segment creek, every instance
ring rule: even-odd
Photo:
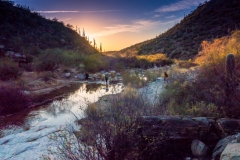
[[[99,100],[99,98],[105,95],[114,94],[120,93],[123,89],[123,83],[113,84],[109,85],[107,91],[105,84],[101,83],[83,83],[73,84],[69,86],[59,89],[47,95],[44,95],[43,99],[50,99],[56,97],[62,97],[54,100],[49,103],[35,107],[30,108],[23,111],[0,119],[0,125],[2,133],[2,137],[0,139],[0,160],[20,160],[43,159],[44,155],[48,155],[48,149],[53,147],[51,142],[49,140],[49,135],[53,134],[57,132],[63,127],[65,127],[69,125],[73,125],[76,120],[84,117],[84,110],[89,103],[93,103]]]

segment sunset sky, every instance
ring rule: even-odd
[[[103,51],[119,50],[149,39],[151,39],[170,28],[183,19],[184,15],[188,14],[195,9],[198,5],[207,0],[15,0],[15,3],[28,6],[34,11],[38,12],[50,19],[56,18],[60,21],[62,21],[66,24],[70,24],[81,29],[81,33],[84,27],[86,36],[89,36],[90,41],[92,41],[94,37],[99,48],[100,41],[102,43]]]

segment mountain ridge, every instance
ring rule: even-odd
[[[193,11],[186,16],[178,23],[168,30],[155,38],[142,42],[136,44],[121,50],[115,53],[116,55],[121,56],[131,56],[145,54],[150,54],[163,53],[172,58],[187,59],[195,57],[200,49],[201,42],[205,40],[210,41],[220,37],[229,36],[231,32],[240,28],[240,21],[239,17],[240,13],[240,1],[236,0],[227,0],[229,1],[221,0],[209,0],[211,1],[206,1],[202,4],[201,4]]]
[[[29,7],[16,4],[12,1],[6,1],[0,0],[0,31],[0,45],[4,45],[5,47],[13,50],[17,52],[29,52],[29,54],[37,54],[33,52],[38,52],[39,49],[44,50],[50,48],[56,48],[76,50],[82,51],[82,53],[90,53],[97,52],[97,50],[91,46],[85,37],[81,37],[77,32],[73,30],[69,24],[65,25],[64,23],[59,21],[55,18],[51,20],[46,18],[40,14],[36,12],[30,10]]]

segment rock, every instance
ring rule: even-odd
[[[81,74],[77,75],[77,78],[80,80],[84,80],[85,79],[85,75]]]
[[[116,74],[116,71],[112,70],[111,72],[110,70],[110,74]]]
[[[120,77],[122,75],[120,73],[116,73],[116,76]]]
[[[228,135],[233,135],[239,133],[240,133],[240,120],[236,119],[222,118],[220,119],[218,119],[217,122],[219,129],[220,130],[223,137],[227,136]]]
[[[235,138],[235,135],[231,135],[233,136],[229,136],[220,140],[216,145],[213,151],[212,158],[219,158],[221,154],[227,145],[228,144],[232,142]]]
[[[214,121],[213,119],[205,118],[194,118],[175,116],[167,116],[161,115],[163,116],[143,116],[143,117],[139,119],[142,132],[142,134],[144,134],[151,137],[158,136],[164,136],[168,138],[169,139],[196,139],[198,136],[201,141],[202,136],[208,136],[211,125]]]
[[[156,79],[156,83],[157,82],[163,83],[164,81],[165,80],[161,77],[160,77]]]
[[[193,140],[193,141],[191,145],[191,149],[194,156],[206,156],[209,149],[204,143],[197,139]]]
[[[220,160],[240,160],[240,143],[229,143],[224,150],[221,155]]]
[[[16,52],[11,51],[7,51],[5,55],[8,57],[13,58],[13,57],[15,53]]]
[[[71,77],[71,73],[65,73],[65,78],[70,78]]]
[[[26,56],[21,53],[15,53],[14,56],[14,58],[26,58]]]

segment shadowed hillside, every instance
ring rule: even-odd
[[[85,38],[78,35],[71,27],[71,25],[67,25],[65,26],[63,22],[59,22],[56,18],[52,20],[47,19],[38,13],[30,11],[29,7],[24,6],[16,5],[11,1],[6,1],[0,0],[0,45],[5,45],[5,48],[13,50],[17,52],[23,52],[29,54],[38,54],[39,50],[44,50],[48,48],[58,48],[74,50],[78,50],[84,53],[91,53],[97,51],[91,46],[89,44]]]
[[[164,33],[155,38],[132,46],[124,49],[116,53],[118,55],[129,56],[145,54],[151,54],[162,53],[166,54],[169,58],[176,58],[187,59],[192,58],[197,54],[200,47],[201,42],[204,40],[212,41],[211,40],[225,36],[230,35],[232,31],[240,28],[240,21],[239,17],[240,13],[240,0],[211,0],[199,5],[196,10],[192,11],[189,15],[185,16],[183,20]]]

